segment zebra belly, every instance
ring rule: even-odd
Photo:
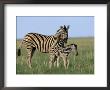
[[[41,48],[43,49],[39,52],[45,53],[49,53],[49,50],[45,50],[45,48]]]

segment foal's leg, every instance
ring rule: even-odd
[[[59,66],[59,61],[60,57],[58,55],[57,60],[57,69]]]
[[[67,57],[65,56],[61,57],[63,58],[64,64],[65,69],[69,69],[68,68],[69,63]]]
[[[56,56],[54,60],[54,68],[56,65],[58,69],[59,66],[59,58],[61,57],[57,56]]]
[[[53,64],[54,62],[54,67],[56,67],[57,60],[57,56],[55,56],[54,60]]]
[[[68,70],[69,63],[69,59],[67,59],[67,68]]]

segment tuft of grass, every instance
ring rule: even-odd
[[[87,37],[89,38],[69,38],[68,40],[68,44],[73,43],[77,44],[78,46],[78,51],[79,55],[78,56],[74,56],[73,53],[70,54],[68,58],[70,60],[70,64],[67,70],[64,69],[63,61],[64,60],[60,59],[60,67],[58,68],[53,66],[52,69],[49,69],[49,65],[48,64],[49,58],[48,53],[43,53],[36,51],[35,52],[32,58],[32,68],[30,69],[27,64],[27,53],[25,48],[21,48],[21,56],[17,57],[16,62],[16,74],[94,74],[94,38],[90,37],[92,38]],[[19,45],[21,40],[17,40],[16,45],[17,49]]]

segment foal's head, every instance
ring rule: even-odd
[[[70,46],[72,50],[75,54],[77,57],[78,53],[77,46],[76,44],[71,44]]]

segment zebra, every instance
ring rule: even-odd
[[[36,49],[40,52],[45,53],[49,53],[50,47],[54,44],[52,43],[59,43],[58,45],[60,46],[58,47],[64,47],[64,46],[67,42],[68,38],[68,34],[69,24],[66,28],[65,24],[64,26],[60,26],[60,27],[57,31],[55,35],[49,35],[51,36],[45,35],[44,35],[37,33],[30,33],[26,34],[23,40],[22,40],[20,45],[18,49],[18,56],[22,55],[21,54],[21,47],[23,44],[26,49],[27,51],[27,62],[30,68],[33,66],[31,66],[32,58],[32,57]],[[63,43],[60,43],[60,42],[62,39]]]
[[[64,47],[58,47],[58,44],[54,44],[53,48],[52,46],[49,53],[49,59],[50,57],[49,64],[49,68],[51,69],[53,63],[55,67],[56,63],[57,63],[57,67],[59,67],[59,58],[61,57],[63,60],[65,69],[67,69],[69,65],[69,60],[67,59],[69,54],[72,52],[75,52],[73,53],[77,56],[78,55],[77,46],[76,44],[70,44]]]

